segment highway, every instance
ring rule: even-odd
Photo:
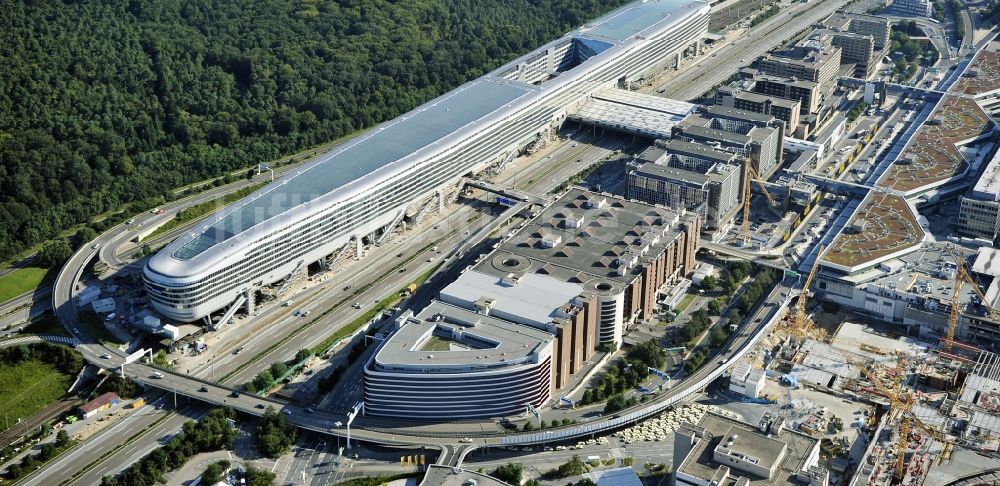
[[[224,382],[238,384],[252,377],[258,369],[276,360],[289,358],[297,350],[319,342],[339,323],[347,323],[362,312],[345,305],[344,295],[339,295],[344,276],[339,276],[326,286],[307,290],[305,295],[293,297],[298,302],[293,308],[314,305],[313,312],[321,315],[323,307],[336,309],[305,331],[294,333],[304,319],[291,319],[287,308],[266,310],[253,321],[267,324],[270,331],[252,332],[242,341],[235,341],[246,350],[237,356],[227,352],[235,346],[218,346],[210,360],[185,370],[197,377],[228,376]],[[230,405],[251,414],[259,414],[268,403],[288,410],[292,422],[308,430],[346,436],[335,424],[345,420],[345,416],[322,411],[308,413],[301,407],[286,405],[247,395],[233,397],[229,388],[208,382],[200,383],[187,376],[164,373],[162,378],[154,378],[155,368],[133,363],[125,371],[140,382],[208,402]],[[819,19],[843,4],[842,0],[811,4],[804,15],[780,15],[759,27],[749,42],[737,41],[733,48],[717,48],[713,57],[686,67],[670,84],[699,94],[716,83],[711,76],[724,76],[732,61],[755,51],[762,53],[787,33],[813,18]],[[563,143],[533,158],[533,170],[520,169],[517,162],[498,178],[538,194],[606,156],[624,144],[622,140],[601,139],[602,147]],[[614,428],[642,419],[682,398],[722,372],[723,367],[708,365],[664,395],[639,409],[617,418],[593,420],[578,426],[546,431],[547,435],[527,434],[499,436],[499,429],[484,430],[475,440],[475,445],[544,442],[556,437],[565,438]],[[88,246],[75,254],[61,271],[54,286],[52,301],[58,318],[82,344],[78,348],[89,361],[112,367],[121,363],[124,354],[113,350],[111,359],[102,361],[99,357],[106,349],[81,330],[71,296],[83,269],[99,252]],[[379,283],[364,293],[349,298],[364,302],[372,302],[401,287],[416,275],[436,265],[421,258],[404,273],[387,275],[384,270],[394,268],[394,251],[412,251],[422,246],[412,241],[426,241],[408,234],[382,247],[387,250],[371,255],[360,262],[364,267],[351,280],[360,287],[378,277]],[[384,431],[364,424],[367,419],[359,419],[353,436],[376,442],[392,444],[453,444],[464,430],[435,435],[420,430],[418,435],[406,435],[407,431]],[[765,326],[774,320],[782,304],[792,293],[787,289],[769,296],[768,304],[748,330],[737,333],[721,359],[729,359],[742,352],[758,338]],[[101,256],[114,268],[122,265],[116,250],[135,233],[124,225],[119,225],[92,242],[101,245]],[[118,454],[94,471],[116,471],[127,465],[131,459],[156,446],[155,437],[148,433],[135,442],[132,453]],[[165,211],[172,212],[200,201],[213,199],[229,188],[218,188],[218,193],[208,193],[164,206]],[[459,215],[457,224],[447,226],[457,230],[441,242],[446,245],[457,245],[467,228],[479,222],[464,222]],[[69,467],[82,466],[103,448],[97,443],[94,453],[77,455]],[[175,415],[164,420],[158,427],[175,430],[185,418]],[[274,335],[293,335],[273,349]],[[454,214],[471,214],[458,209]],[[245,366],[251,360],[259,366]],[[795,4],[793,11],[805,8]],[[50,479],[60,476],[46,474]]]
[[[664,81],[654,88],[657,92],[668,98],[691,101],[696,99],[710,89],[726,80],[736,72],[799,31],[822,20],[846,4],[848,0],[824,0],[805,3],[797,2],[753,29],[746,35],[740,37],[725,47],[717,47],[706,56],[702,56],[686,69],[671,77],[663,77]]]
[[[275,306],[265,309],[250,323],[236,326],[253,326],[250,330],[239,328],[230,342],[214,346],[211,354],[203,356],[207,361],[183,370],[207,379],[233,373],[225,382],[239,384],[249,380],[262,368],[275,361],[288,359],[299,349],[317,344],[336,329],[336,324],[349,322],[369,308],[370,304],[384,297],[386,289],[398,289],[409,283],[413,277],[437,265],[437,261],[428,263],[419,249],[451,232],[451,236],[437,244],[444,247],[458,244],[465,236],[465,229],[483,223],[479,220],[468,221],[477,211],[474,207],[453,208],[444,220],[426,223],[417,233],[409,232],[386,243],[380,248],[373,248],[361,262],[348,264],[362,267],[353,272],[345,270],[324,285],[315,287],[292,297],[296,304],[290,308]],[[545,164],[534,164],[530,167],[516,167],[527,162],[519,161],[497,179],[510,180],[526,190],[543,191],[553,186],[549,174],[559,181],[604,158],[624,143],[613,137],[606,147],[566,142],[542,153],[535,159],[552,161]],[[78,322],[69,294],[72,281],[97,252],[88,246],[74,255],[62,271],[57,283],[62,292],[59,317],[64,324]],[[93,471],[96,478],[129,465],[132,455],[140,456],[158,445],[155,435],[148,434],[129,447],[137,452],[124,457],[119,454]],[[101,360],[98,356],[106,350],[73,325],[73,333],[84,344],[78,347],[89,360],[110,368],[120,365],[125,355],[113,351],[110,360]],[[317,316],[327,307],[336,307],[337,311],[318,319],[309,326],[316,332],[302,332],[272,349],[268,349],[278,336],[291,334],[311,321],[290,315],[295,309],[309,308]],[[128,374],[138,373],[141,381],[166,389],[190,382],[188,378],[166,374],[163,380],[151,381],[156,370],[129,365],[125,368]],[[198,399],[219,398],[231,401],[228,388],[211,387],[211,392],[186,393]],[[343,291],[344,283],[349,282],[359,289],[387,272],[388,276],[381,279],[376,286],[357,296]],[[157,428],[177,429],[189,416],[172,415]],[[84,467],[96,454],[72,455],[67,467]],[[406,260],[418,253],[422,256],[402,274],[393,270],[400,260]],[[117,235],[105,234],[97,240],[104,243],[127,241],[120,233],[131,231],[121,226]],[[110,450],[115,444],[90,446],[102,452]],[[39,476],[42,480],[61,476],[48,474],[46,467]],[[258,415],[257,401],[244,410]],[[349,307],[356,301],[368,304],[360,310]],[[577,134],[577,140],[584,142],[591,139],[587,134]],[[90,484],[81,477],[75,484]],[[238,354],[231,353],[237,347],[245,350]],[[298,413],[305,416],[304,408],[298,408]],[[187,391],[200,389],[188,386]]]

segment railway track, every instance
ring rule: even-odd
[[[21,421],[0,433],[0,444],[9,444],[13,443],[18,439],[33,429],[59,416],[68,410],[78,406],[82,400],[78,397],[74,395],[68,395],[50,404],[46,407],[30,417]]]

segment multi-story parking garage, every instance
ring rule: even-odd
[[[525,411],[525,404],[540,407],[549,401],[554,390],[552,378],[554,334],[434,301],[417,316],[407,315],[398,322],[400,328],[373,358],[365,370],[365,406],[367,414],[405,419],[454,419],[507,416]]]
[[[360,245],[367,237],[399,222],[411,206],[425,202],[467,175],[503,160],[525,147],[548,137],[562,123],[570,109],[597,90],[623,85],[677,61],[679,54],[706,34],[710,8],[707,2],[683,0],[647,0],[627,5],[484,76],[371,130],[369,134],[311,163],[213,215],[204,224],[173,242],[151,259],[144,271],[145,286],[157,310],[171,319],[191,322],[228,306],[252,305],[254,290],[281,281],[308,264],[324,258],[349,245]]]

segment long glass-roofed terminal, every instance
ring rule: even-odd
[[[173,253],[176,258],[184,260],[194,257],[212,246],[299,205],[331,192],[348,183],[366,176],[387,165],[400,160],[507,104],[526,92],[527,88],[485,80],[470,83],[392,121],[344,147],[323,156],[294,174],[266,187],[249,198],[231,206],[215,216],[206,229]]]
[[[190,322],[252,297],[253,290],[283,280],[299,268],[336,252],[349,242],[361,240],[402,217],[410,207],[457,183],[463,177],[477,172],[559,128],[569,111],[595,92],[637,79],[670,65],[676,55],[699,40],[707,30],[709,7],[704,1],[647,0],[622,7],[408,113],[372,129],[368,133],[212,215],[205,222],[167,246],[151,259],[144,271],[145,286],[156,309],[169,319]]]

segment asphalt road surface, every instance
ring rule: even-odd
[[[515,171],[516,176],[512,182],[520,187],[527,187],[535,192],[555,185],[606,155],[619,146],[593,147],[588,144],[580,148],[574,143],[561,143],[551,161],[536,165],[542,172]],[[71,298],[78,271],[97,254],[97,250],[84,250],[74,255],[57,281],[53,301],[58,316],[83,344],[78,348],[89,360],[100,362],[98,356],[106,350],[81,333]],[[129,365],[126,372],[139,374],[141,380],[165,389],[177,388],[185,394],[235,406],[248,411],[259,413],[258,405],[267,406],[267,401],[248,396],[230,397],[228,389],[208,384],[194,387],[189,378],[165,374],[163,378],[153,378],[154,369],[140,365]],[[780,32],[790,32],[807,20],[799,19],[794,24],[775,22],[779,25],[743,45],[737,44],[736,50],[731,53],[725,48],[715,49],[718,59],[714,64],[696,65],[681,74],[697,79],[699,83],[707,83],[708,79],[695,73],[709,71],[721,74],[732,60],[741,57],[743,52],[759,48],[763,52],[768,46],[761,38],[779,39]],[[332,330],[325,325],[313,327],[317,330],[296,335],[303,341],[292,340],[259,359],[260,367],[278,359],[286,359],[297,350],[322,339]],[[332,429],[343,417],[321,412],[310,414],[298,407],[287,407],[294,421],[306,424],[315,429]],[[243,359],[219,357],[214,367],[206,363],[191,370],[195,376],[209,377],[213,374],[222,375],[239,367]],[[110,263],[115,264],[117,243],[129,239],[128,228],[118,227],[93,242],[101,244]],[[116,454],[105,463],[107,472],[127,466],[135,451],[155,446],[156,439],[153,434],[147,434],[137,440],[132,454]],[[844,2],[837,0],[828,0],[820,4],[812,3],[806,16],[815,15],[818,19]],[[391,289],[431,266],[427,264],[408,269],[408,275],[388,279],[384,286]],[[347,322],[361,311],[344,311],[343,307],[329,316],[330,321]],[[366,431],[365,435],[372,439],[390,442],[404,439],[387,432]],[[164,429],[177,428],[184,419],[171,416],[160,424]],[[257,371],[251,366],[231,377],[234,383],[253,375]],[[255,348],[265,348],[251,339],[242,355],[253,358]],[[729,349],[734,350],[749,338],[750,333],[744,332],[737,336]],[[693,81],[676,78],[670,84],[695,89]],[[452,443],[455,439],[426,439],[424,443]],[[120,353],[113,353],[108,365],[118,364],[122,358]],[[80,458],[69,467],[83,466],[89,458]],[[206,193],[199,197],[210,200],[222,193],[221,188],[218,194]],[[382,267],[378,261],[364,260],[371,268]],[[694,378],[711,371],[710,365],[695,374]],[[684,392],[681,384],[671,394]],[[169,212],[177,209],[168,205],[163,208]],[[362,298],[378,297],[363,293]],[[267,336],[258,342],[270,342]],[[98,454],[101,446],[92,446]],[[766,23],[761,28],[767,29],[770,24]]]
[[[665,79],[664,83],[657,87],[657,93],[662,89],[662,96],[679,100],[692,100],[696,99],[711,88],[727,79],[741,68],[747,66],[754,60],[797,32],[823,19],[846,4],[848,0],[816,0],[808,3],[796,3],[737,39],[727,46],[715,48],[712,52],[699,58],[685,70],[679,74]]]

